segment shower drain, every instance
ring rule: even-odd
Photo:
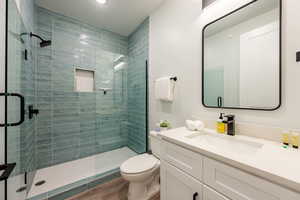
[[[40,186],[46,183],[46,181],[44,180],[40,181],[39,181],[35,183],[35,186]]]

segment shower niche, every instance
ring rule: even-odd
[[[78,92],[94,92],[95,90],[95,73],[94,71],[77,68],[75,68],[75,91]]]

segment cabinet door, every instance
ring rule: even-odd
[[[229,199],[218,193],[212,189],[206,186],[203,186],[203,200],[229,200]]]
[[[203,168],[202,170],[203,162],[203,156],[199,154],[186,149],[174,144],[167,142],[163,142],[161,158],[177,168],[192,176],[200,181],[202,181],[202,174]]]
[[[300,200],[300,194],[289,190],[280,186],[267,181],[258,177],[249,174],[238,169],[232,167],[211,159],[205,158],[204,161],[204,183],[208,185],[212,188],[228,197],[233,200]]]
[[[203,200],[202,195],[203,197],[202,190],[202,184],[194,178],[188,175],[182,171],[164,161],[162,161],[161,166],[161,199],[164,200]]]

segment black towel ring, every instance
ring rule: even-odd
[[[172,80],[176,82],[178,80],[177,77],[171,77],[170,80]]]

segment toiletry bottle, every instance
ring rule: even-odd
[[[290,137],[291,141],[291,145],[294,146],[292,147],[298,149],[299,147],[299,141],[300,143],[299,139],[300,139],[299,133],[293,132],[291,135],[291,139]]]
[[[289,140],[290,135],[290,131],[285,130],[284,132],[283,130],[282,137],[282,143],[285,145],[289,145],[290,139]]]
[[[235,136],[235,116],[233,115],[226,115],[224,118],[228,119],[226,121],[226,123],[225,127],[227,135],[234,136]]]
[[[220,113],[219,119],[217,121],[216,128],[218,133],[223,134],[225,133],[225,126],[223,117],[224,113]]]

